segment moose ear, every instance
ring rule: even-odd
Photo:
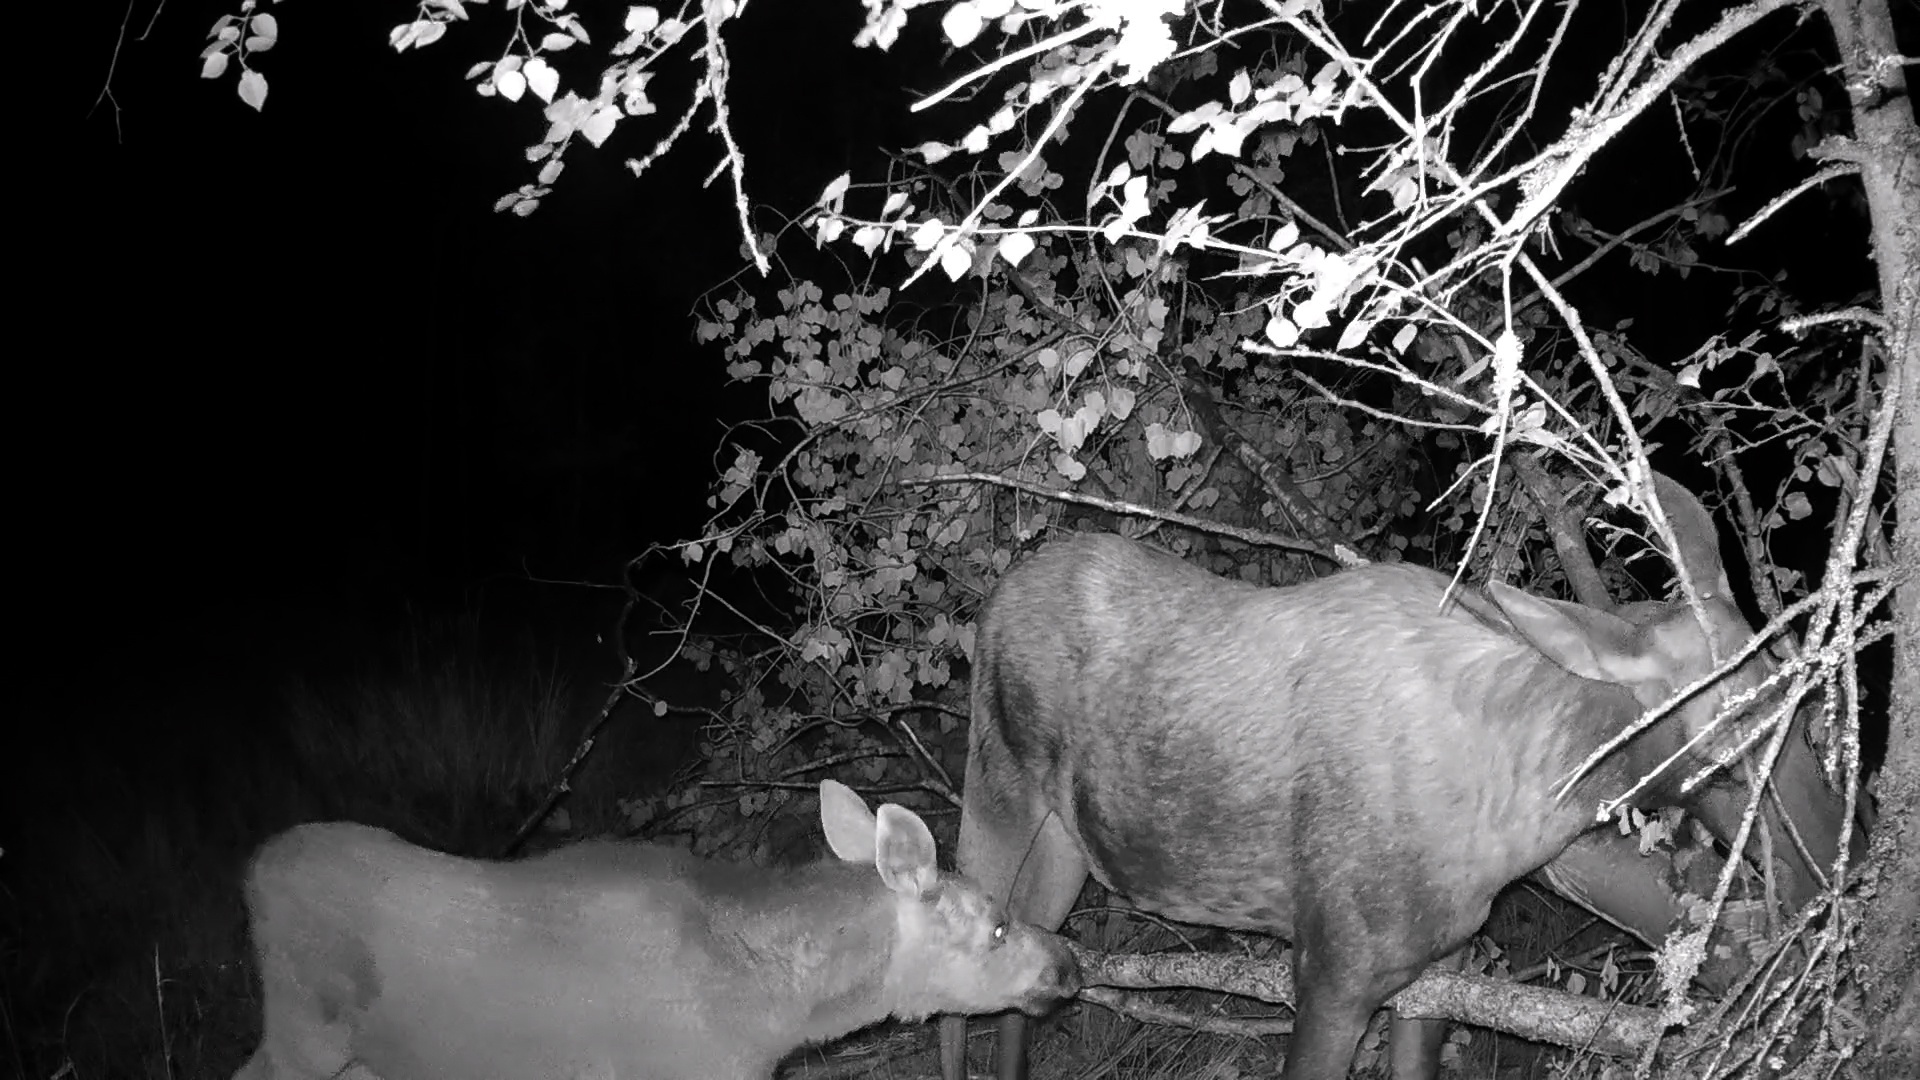
[[[877,866],[883,882],[895,893],[912,898],[921,896],[934,885],[938,877],[935,842],[923,820],[909,809],[893,804],[884,804],[879,811],[877,841]]]
[[[1594,679],[1624,683],[1639,683],[1658,673],[1634,626],[1618,616],[1579,604],[1537,597],[1497,582],[1488,586],[1489,594],[1511,622],[1516,633],[1548,657],[1575,674]]]
[[[1731,597],[1732,592],[1725,566],[1719,551],[1718,530],[1711,515],[1693,492],[1664,474],[1654,471],[1652,475],[1654,489],[1678,543],[1676,558],[1686,566],[1695,588],[1701,596]]]
[[[831,850],[844,862],[871,863],[876,859],[876,820],[862,799],[847,786],[830,778],[822,780],[820,786],[821,822]]]

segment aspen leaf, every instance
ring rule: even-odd
[[[1034,242],[1030,235],[1025,233],[1013,233],[1002,238],[997,247],[997,254],[1011,265],[1017,266],[1034,248]]]
[[[537,56],[528,61],[524,68],[527,86],[544,102],[551,102],[558,86],[559,73],[542,59]]]
[[[980,33],[984,26],[984,19],[974,3],[963,0],[950,6],[941,19],[942,31],[954,46],[962,47],[968,44]]]
[[[1157,461],[1172,456],[1172,435],[1161,423],[1155,422],[1148,425],[1146,431],[1147,450],[1150,458]]]
[[[957,281],[972,268],[972,254],[957,242],[947,246],[939,257],[941,266],[951,279]]]
[[[937,244],[945,232],[945,226],[936,218],[930,218],[915,229],[911,237],[911,243],[916,250],[927,251]]]
[[[622,114],[619,108],[610,106],[596,111],[581,124],[579,129],[582,135],[595,147],[601,146],[611,134]]]
[[[243,101],[257,111],[262,110],[268,90],[266,79],[256,71],[245,71],[241,76],[238,83],[238,94]]]
[[[1242,104],[1248,99],[1252,92],[1251,79],[1247,72],[1243,69],[1236,72],[1230,81],[1229,88],[1229,100],[1236,106]]]
[[[508,69],[504,67],[497,70],[492,83],[500,94],[510,101],[518,101],[522,96],[526,88],[527,82],[525,75],[517,69]]]
[[[1081,415],[1077,413],[1072,416],[1064,417],[1060,420],[1059,429],[1053,436],[1062,448],[1070,452],[1079,449],[1084,443],[1088,430],[1087,425]]]

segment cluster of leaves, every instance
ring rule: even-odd
[[[237,92],[242,101],[257,111],[264,108],[268,87],[264,75],[252,67],[251,60],[272,49],[279,39],[278,20],[273,14],[258,10],[260,0],[243,0],[237,13],[220,16],[209,31],[209,43],[201,52],[202,79],[217,79],[223,76],[230,66],[238,66]]]
[[[513,21],[498,59],[475,62],[465,73],[478,95],[516,103],[530,95],[539,102],[548,125],[540,140],[526,149],[526,160],[537,167],[536,180],[499,199],[494,208],[524,216],[532,213],[562,175],[565,153],[578,137],[596,149],[605,143],[622,120],[653,115],[659,110],[648,91],[657,65],[696,29],[709,32],[704,51],[710,64],[725,66],[716,30],[736,13],[732,2],[697,3],[684,0],[677,14],[664,16],[654,5],[632,5],[621,14],[617,37],[606,49],[607,61],[592,74],[593,90],[586,95],[566,88],[559,58],[579,47],[592,48],[594,40],[586,22],[568,7],[569,0],[501,0]],[[238,13],[220,16],[209,33],[210,43],[203,52],[202,78],[218,79],[235,63],[241,70],[237,89],[241,99],[256,110],[264,109],[268,80],[251,62],[274,45],[280,32],[275,17],[255,9],[274,0],[241,0]],[[469,6],[484,6],[489,0],[418,0],[415,17],[392,28],[387,41],[396,52],[425,48],[442,40],[453,23],[469,21]],[[712,95],[712,84],[703,82],[686,114],[653,156],[628,163],[637,175],[689,127],[692,112]]]

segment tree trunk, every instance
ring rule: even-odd
[[[1920,581],[1911,576],[1920,565],[1920,344],[1915,315],[1920,306],[1920,139],[1886,0],[1822,0],[1835,39],[1854,118],[1854,142],[1835,145],[1827,156],[1857,164],[1870,209],[1872,250],[1877,261],[1890,367],[1885,392],[1899,394],[1890,450],[1895,460],[1896,568],[1907,574],[1894,593],[1893,677],[1887,754],[1880,781],[1881,816],[1873,840],[1870,861],[1878,880],[1858,941],[1868,1003],[1869,1067],[1884,1076],[1920,1076],[1920,886]]]

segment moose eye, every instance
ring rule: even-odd
[[[1000,922],[993,929],[991,933],[993,944],[998,945],[1004,942],[1007,936],[1008,930],[1008,924],[1005,922]]]

